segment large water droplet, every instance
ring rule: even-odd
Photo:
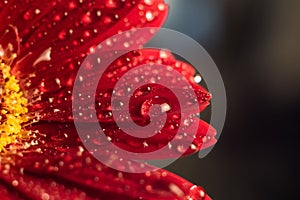
[[[164,11],[166,9],[166,5],[164,3],[160,3],[158,4],[158,8],[160,11]]]
[[[189,191],[189,196],[187,196],[191,199],[198,200],[202,200],[206,195],[206,194],[202,188],[196,185],[195,185],[191,187]]]
[[[202,76],[201,78],[200,74],[196,74],[194,77],[194,81],[197,83],[200,83],[202,80]]]
[[[146,20],[149,22],[154,20],[155,16],[153,12],[151,11],[147,11],[145,14]]]

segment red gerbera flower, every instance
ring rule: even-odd
[[[0,119],[0,189],[1,199],[169,199],[210,199],[202,189],[179,177],[162,169],[143,173],[127,173],[110,168],[97,161],[84,147],[79,138],[73,122],[72,107],[72,90],[75,77],[82,62],[95,46],[109,37],[123,31],[141,27],[160,27],[167,14],[167,5],[161,0],[98,0],[90,1],[78,0],[74,1],[56,0],[46,1],[24,0],[0,1],[0,104],[1,108]],[[121,57],[109,66],[106,75],[112,77],[105,82],[100,81],[101,89],[96,95],[96,108],[99,122],[108,138],[114,143],[128,151],[137,152],[149,152],[168,144],[169,139],[174,137],[178,121],[179,109],[175,104],[168,109],[168,114],[173,120],[167,122],[160,135],[153,136],[146,141],[129,136],[120,130],[112,119],[110,102],[114,81],[130,69],[142,64],[158,63],[170,66],[182,74],[191,84],[197,96],[197,102],[193,102],[202,110],[209,104],[210,94],[204,89],[193,81],[194,69],[190,66],[175,59],[171,54],[152,49],[131,52]],[[137,98],[132,98],[131,117],[140,125],[146,125],[149,121],[148,113],[151,105],[164,103],[161,99],[154,100],[158,93],[165,94],[165,98],[174,98],[165,88],[152,83],[136,91]],[[185,137],[176,140],[180,141],[189,137],[189,130],[199,126],[196,136],[192,144],[185,154],[190,154],[214,144],[215,131],[206,123],[192,115],[186,125]],[[98,148],[98,153],[106,152],[102,141],[93,141]],[[88,135],[98,131],[89,129],[89,123],[96,123],[92,121],[83,120]],[[132,36],[138,45],[144,44],[151,36],[142,39],[137,36]],[[135,163],[127,163],[134,168],[142,167]],[[172,156],[171,151],[160,158]],[[179,151],[177,147],[170,147],[170,150]],[[149,88],[154,90],[138,93]],[[124,72],[124,66],[128,67]],[[160,75],[168,77],[167,74]]]

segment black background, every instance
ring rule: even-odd
[[[300,135],[299,131],[300,109],[300,44],[299,40],[300,30],[300,1],[296,0],[283,1],[271,0],[254,1],[250,0],[198,0],[170,1],[170,12],[169,17],[164,27],[174,29],[186,34],[197,40],[211,55],[218,67],[222,75],[226,89],[228,101],[226,123],[220,138],[214,149],[204,159],[199,159],[197,154],[179,160],[166,168],[180,175],[196,184],[203,186],[214,200],[253,200],[300,199],[299,186],[299,155]]]

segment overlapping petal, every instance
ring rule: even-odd
[[[110,140],[118,146],[128,151],[140,153],[148,152],[152,152],[169,144],[170,148],[163,154],[159,154],[160,158],[171,158],[176,157],[178,151],[184,151],[180,153],[190,154],[213,145],[216,141],[215,140],[216,131],[209,125],[195,116],[198,111],[202,111],[209,103],[211,96],[204,88],[194,82],[194,69],[187,64],[176,60],[175,58],[166,52],[152,49],[153,50],[141,50],[137,52],[131,52],[123,56],[110,65],[104,73],[96,91],[96,101],[95,101],[97,117],[104,132]],[[90,80],[82,82],[80,95],[82,96],[82,101],[72,109],[72,98],[71,87],[68,89],[71,93],[61,92],[52,94],[40,102],[33,105],[43,109],[43,120],[60,121],[72,121],[72,112],[74,111],[76,119],[86,124],[95,122],[90,116],[93,111],[85,98],[85,92],[91,83],[97,83],[99,78],[92,73],[87,73],[87,77],[82,78]],[[170,83],[174,82],[174,84],[169,84],[167,88],[161,85],[149,84],[137,89],[134,94],[129,106],[130,118],[123,116],[113,116],[112,97],[113,89],[120,78],[129,71],[145,64],[149,67],[141,73],[134,77],[138,79],[150,73],[150,78],[170,79]],[[116,117],[121,118],[123,126],[130,127],[130,120],[133,119],[133,121],[141,126],[145,126],[150,122],[149,111],[154,104],[170,104],[170,109],[167,113],[167,120],[160,132],[160,133],[146,139],[142,138],[137,138],[129,135],[116,124]],[[186,79],[191,86],[196,95],[196,100],[192,98],[180,105],[177,103],[176,98],[170,89],[182,93],[186,92],[186,89],[176,83],[179,77],[173,77],[164,72],[163,66],[171,68],[184,76],[179,78]],[[97,143],[101,144],[106,142],[97,140],[98,135],[102,133],[98,130],[91,130],[90,134],[86,135],[88,141],[93,140]],[[120,104],[130,97],[123,94],[120,93],[116,103]],[[151,64],[162,64],[162,71],[153,72]],[[186,141],[193,142],[186,152],[181,146]],[[120,106],[117,110],[126,112],[127,106]],[[184,117],[181,113],[187,113]],[[106,59],[105,57],[100,59]],[[157,157],[151,159],[157,159]]]
[[[165,170],[161,170],[143,173],[126,173],[112,169],[100,163],[80,145],[80,141],[70,135],[73,130],[71,126],[58,124],[59,129],[51,128],[47,124],[34,127],[46,134],[39,139],[44,142],[31,147],[24,153],[10,157],[14,160],[14,165],[1,165],[0,181],[8,195],[12,195],[11,188],[20,198],[41,199],[129,199],[164,199],[168,200],[173,199],[191,199],[208,200],[210,199],[201,187],[195,186],[189,182]],[[138,163],[126,163],[133,168],[141,167]],[[69,140],[61,139],[69,135]]]
[[[21,53],[15,61],[14,71],[16,74],[25,75],[39,73],[39,76],[30,79],[31,87],[33,87],[42,80],[45,84],[44,89],[53,91],[54,88],[46,88],[58,84],[50,81],[56,78],[61,79],[62,86],[68,80],[66,76],[71,77],[72,71],[76,71],[83,59],[91,48],[108,38],[120,32],[132,29],[146,26],[151,27],[160,27],[165,18],[167,13],[167,6],[162,0],[156,1],[146,1],[140,0],[136,1],[108,0],[84,1],[24,1],[10,1],[8,5],[4,5],[4,11],[0,13],[5,15],[5,20],[0,29],[4,30],[8,25],[12,25],[18,29],[21,45]],[[148,41],[150,35],[135,40],[137,46],[141,45]],[[147,13],[151,13],[152,19],[147,18]],[[55,77],[50,76],[54,71]],[[18,10],[18,12],[11,12],[11,10]]]
[[[17,57],[12,64],[12,73],[18,77],[22,89],[30,102],[29,107],[30,113],[39,117],[39,122],[25,128],[32,130],[36,138],[30,142],[28,149],[12,154],[7,154],[5,159],[0,159],[0,191],[3,199],[175,199],[194,199],[209,200],[203,189],[169,172],[162,170],[138,174],[124,173],[107,167],[100,163],[85,149],[79,138],[73,123],[72,106],[72,89],[77,72],[85,57],[94,51],[95,46],[110,37],[120,32],[146,26],[151,27],[160,27],[167,14],[167,7],[163,0],[112,0],[78,1],[56,0],[44,1],[12,0],[0,2],[0,25],[1,43],[5,48],[10,42]],[[89,123],[100,123],[106,135],[115,144],[128,151],[150,152],[168,144],[172,138],[174,142],[169,151],[156,158],[169,158],[173,156],[172,151],[180,151],[180,141],[187,139],[192,137],[193,144],[182,154],[189,154],[208,147],[215,143],[215,130],[209,125],[196,117],[197,111],[202,111],[209,103],[211,96],[206,90],[194,82],[193,77],[195,72],[193,68],[187,64],[176,60],[170,53],[152,49],[131,52],[121,57],[109,66],[104,75],[111,78],[106,81],[100,81],[96,93],[96,100],[97,122],[85,118],[81,120],[87,127],[87,138],[91,135],[97,137],[98,130],[89,129]],[[146,141],[130,136],[117,127],[111,114],[111,102],[112,90],[118,78],[128,71],[142,64],[149,65],[149,73],[153,64],[161,64],[170,67],[183,75],[195,92],[197,98],[190,101],[180,107],[175,103],[170,102],[171,108],[168,112],[169,119],[161,133],[150,138]],[[162,99],[152,100],[158,94],[165,94],[165,99],[173,99],[174,95],[166,88],[159,85],[152,84],[139,89],[135,93],[138,98],[132,98],[130,110],[132,120],[140,125],[147,125],[149,121],[149,109],[156,103],[165,103]],[[129,44],[138,47],[144,44],[152,37],[153,33],[145,35],[131,35],[130,40],[135,42]],[[180,109],[189,113],[186,124],[182,125],[184,132],[177,134],[176,126],[180,121]],[[99,154],[105,152],[105,141],[93,140],[89,137],[91,143],[96,146]],[[134,168],[142,167],[137,163],[120,163],[120,169],[127,164]],[[83,103],[76,108],[85,116],[85,110],[78,107],[86,108],[90,106]],[[158,72],[152,76],[162,76],[172,79],[166,74]],[[91,81],[97,81],[100,77],[95,77],[91,74]],[[174,85],[173,89],[185,91],[179,86]],[[106,51],[100,56],[110,56]],[[189,134],[196,129],[196,135]]]

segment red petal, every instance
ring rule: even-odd
[[[158,154],[149,154],[149,158],[146,154],[137,155],[133,155],[135,159],[165,159],[178,158],[184,155],[188,155],[210,147],[216,143],[215,134],[216,136],[216,130],[205,122],[195,117],[190,119],[191,120],[190,124],[183,128],[182,131],[177,133],[178,129],[166,128],[162,129],[161,133],[151,137],[147,138],[139,138],[129,135],[123,131],[118,128],[115,124],[101,124],[101,128],[105,129],[104,133],[109,137],[110,142],[119,147],[127,152],[144,153],[156,152],[158,150],[163,150]],[[102,147],[103,143],[108,141],[99,141],[99,132],[95,133],[89,135],[90,140],[86,139],[89,145],[94,147],[98,152]],[[110,150],[109,147],[103,147],[107,150]],[[125,155],[126,157],[130,157],[129,155]],[[98,144],[101,144],[100,146],[97,147]],[[166,150],[162,148],[167,147]],[[119,155],[123,153],[118,152]],[[92,146],[90,143],[94,143]]]
[[[3,22],[0,26],[0,31],[10,24],[18,28],[21,44],[21,51],[14,69],[14,73],[27,74],[39,72],[39,77],[45,77],[50,74],[53,69],[55,72],[64,71],[63,68],[67,68],[72,64],[77,68],[82,59],[90,50],[90,48],[100,43],[105,39],[114,35],[121,31],[129,30],[133,28],[146,27],[159,27],[163,22],[167,13],[167,7],[162,0],[149,1],[152,3],[146,3],[142,0],[132,1],[115,0],[111,1],[107,0],[85,1],[80,2],[63,0],[58,3],[57,1],[49,1],[42,3],[36,0],[34,1],[13,1],[6,5],[0,5]],[[148,21],[145,13],[151,11],[155,17]],[[135,40],[139,45],[145,43],[150,36],[142,40]],[[162,10],[159,5],[164,5],[164,9]],[[17,9],[19,12],[12,12]],[[49,54],[52,56],[49,61]],[[32,82],[38,82],[33,79]],[[56,74],[59,79],[60,77]]]
[[[54,199],[92,199],[85,194],[84,191],[78,189],[70,185],[65,185],[56,181],[52,178],[46,176],[48,175],[39,176],[33,175],[24,171],[24,168],[19,168],[11,165],[6,165],[7,168],[9,166],[8,173],[0,173],[0,180],[6,184],[5,186],[13,191],[14,196],[10,193],[4,194],[6,193],[1,193],[1,199],[34,199],[38,200],[43,199],[41,200]]]
[[[108,115],[111,110],[111,95],[117,80],[128,71],[144,64],[160,64],[173,67],[171,68],[183,75],[185,78],[193,88],[196,94],[198,102],[193,102],[195,99],[190,99],[191,102],[186,102],[182,109],[186,110],[190,109],[192,114],[196,114],[198,109],[197,107],[193,107],[192,105],[198,105],[201,112],[203,110],[208,106],[211,95],[202,87],[194,82],[194,75],[195,71],[193,67],[185,63],[175,60],[171,54],[164,55],[161,59],[161,51],[157,50],[142,50],[142,51],[129,53],[123,56],[112,64],[104,74],[104,76],[110,77],[113,73],[113,78],[104,79],[98,86],[97,94],[101,92],[103,94],[96,97],[96,107],[101,101],[101,106],[96,108],[99,115],[99,121],[107,121],[112,122],[112,117]],[[66,121],[70,121],[72,118],[72,112],[71,108],[72,100],[72,87],[74,82],[74,78],[68,79],[66,76],[64,80],[71,80],[66,82],[60,82],[60,88],[56,88],[58,84],[49,84],[50,89],[45,90],[41,100],[34,103],[34,105],[31,109],[31,112],[39,112],[43,120]],[[141,91],[136,93],[141,93],[140,98],[133,99],[132,105],[136,105],[135,111],[139,110],[139,107],[148,99],[152,98],[155,93],[151,91],[147,93]],[[100,77],[97,77],[92,73],[88,75],[88,81],[83,81],[82,89],[83,93],[88,88],[90,83],[97,83]],[[165,74],[166,68],[159,72],[154,73],[151,67],[149,67],[147,72],[154,77],[160,76],[163,78],[170,78]],[[167,89],[156,85],[153,89],[159,94],[164,94]],[[89,116],[91,109],[81,110],[80,111],[85,118],[84,121],[87,121],[86,116]],[[84,100],[78,107],[86,108],[90,107]],[[176,83],[172,89],[186,91],[182,88]],[[44,79],[46,83],[51,81],[55,81],[50,74],[49,78]],[[143,116],[136,116],[133,111],[133,118],[137,118],[138,121]],[[101,56],[102,59],[106,59],[107,54]],[[170,112],[177,111],[175,108]],[[125,96],[123,97],[126,99],[129,97]],[[139,74],[140,77],[143,74]]]
[[[211,96],[206,90],[194,82],[194,69],[190,66],[184,63],[177,61],[168,53],[157,50],[141,50],[141,51],[123,56],[115,62],[104,72],[104,76],[100,79],[96,94],[96,106],[98,119],[106,135],[118,146],[130,152],[143,153],[153,152],[168,145],[169,149],[163,153],[159,154],[160,158],[172,158],[184,153],[187,149],[187,154],[206,148],[214,144],[216,131],[206,123],[200,120],[193,115],[204,109],[208,104]],[[90,106],[95,101],[90,101],[85,89],[80,90],[82,100],[79,105],[75,105],[75,118],[79,119],[83,122],[89,122],[91,113]],[[149,110],[154,104],[167,105],[169,106],[165,123],[161,120],[152,123],[149,116]],[[143,138],[136,138],[145,134],[150,129],[141,130],[139,136],[133,137],[126,133],[133,133],[136,128],[129,122],[133,122],[144,127],[150,123],[157,127],[164,127],[159,129],[161,131],[156,134],[150,130],[151,137]],[[158,76],[162,80],[168,80],[162,84],[147,84],[139,88],[135,88],[141,79],[156,80]],[[117,114],[113,109],[111,101],[112,99],[113,89],[118,98],[113,100],[119,105],[123,102],[124,106],[117,106]],[[126,83],[119,80],[129,71],[133,75],[129,79],[125,79]],[[84,80],[91,80],[97,83],[97,77],[93,76],[83,77]],[[190,91],[182,82],[185,78],[188,82],[188,86],[193,86]],[[127,87],[131,88],[135,91],[130,98],[131,92],[128,94]],[[120,90],[116,90],[116,84],[121,82]],[[140,72],[138,67],[146,64],[146,66]],[[127,105],[125,102],[129,98],[129,114]],[[157,68],[154,69],[154,64],[162,64]],[[177,71],[178,75],[171,73],[172,70]],[[83,81],[82,87],[86,88],[84,84],[90,84]],[[178,96],[185,97],[177,99]],[[134,69],[138,69],[136,74]],[[129,86],[121,84],[128,84],[129,81]]]
[[[155,151],[169,145],[169,150],[155,158],[172,158],[177,156],[181,153],[190,154],[215,144],[215,138],[216,131],[210,126],[193,115],[204,109],[209,104],[210,94],[203,88],[194,82],[194,69],[190,66],[176,60],[170,54],[162,57],[162,52],[157,50],[143,50],[138,52],[125,55],[113,63],[104,74],[104,77],[111,73],[115,74],[113,78],[106,79],[106,78],[100,80],[97,91],[96,103],[97,115],[105,134],[120,147],[130,152],[145,153]],[[159,120],[157,126],[164,125],[160,133],[153,136],[146,139],[134,137],[125,133],[126,131],[119,127],[120,123],[116,124],[114,120],[118,118],[122,125],[129,128],[130,133],[135,130],[130,124],[130,119],[120,114],[127,112],[127,107],[118,108],[119,115],[112,115],[112,107],[111,100],[113,89],[120,78],[130,70],[132,70],[146,63],[148,67],[143,69],[143,74],[138,74],[133,78],[138,78],[142,75],[145,77],[150,75],[150,79],[159,77],[173,81],[176,84],[164,86],[155,84],[149,84],[142,88],[136,90],[130,102],[130,116],[134,122],[141,126],[146,126],[150,122],[149,111],[154,104],[167,104],[171,106],[167,113],[167,119],[165,125]],[[58,93],[46,93],[50,96],[45,95],[41,102],[33,105],[32,112],[39,111],[41,108],[43,113],[42,119],[56,121],[72,121],[71,99],[71,94],[63,90]],[[74,111],[81,114],[76,116],[82,122],[96,122],[89,117],[92,111],[89,106],[95,102],[85,98],[85,88],[89,88],[90,81],[97,83],[98,77],[91,75],[87,78],[83,78],[89,81],[82,83],[82,101],[74,107],[79,109]],[[176,97],[172,92],[172,90],[180,94],[189,95],[188,90],[181,87],[179,79],[184,79],[188,79],[188,83],[192,86],[191,92],[195,92],[197,102],[192,98],[183,102],[179,105]],[[152,63],[160,63],[166,66],[170,66],[179,73],[179,77],[175,77],[163,68],[155,70],[153,70]],[[125,102],[129,97],[120,93],[118,98],[118,102]],[[93,130],[90,136],[91,140],[99,136],[99,131]],[[102,144],[104,141],[96,142]],[[52,99],[49,102],[47,98]],[[147,90],[150,86],[151,90]],[[126,65],[126,70],[123,69]]]
[[[35,104],[35,108],[39,109],[44,105],[40,105],[38,100],[40,97],[47,101],[52,101],[48,98],[56,99],[59,104],[68,100],[68,92],[72,86],[74,78],[81,63],[92,48],[107,38],[123,31],[141,27],[159,27],[164,21],[166,17],[168,9],[163,0],[156,0],[146,1],[140,0],[134,1],[112,0],[114,1],[102,0],[98,0],[94,2],[85,1],[79,2],[64,2],[48,1],[43,4],[38,1],[10,1],[7,5],[6,3],[0,4],[1,14],[5,20],[0,25],[0,32],[5,29],[8,25],[12,25],[18,30],[21,43],[21,51],[14,64],[13,72],[19,79],[22,87],[26,94]],[[140,36],[132,35],[131,39],[137,47],[148,41],[152,34]],[[60,113],[64,113],[64,108],[71,108],[62,104],[63,109]],[[149,12],[153,14],[153,18],[147,18]],[[18,12],[13,12],[13,10],[18,10]]]
[[[106,124],[106,126],[102,126],[107,137],[103,136],[103,131],[100,131],[96,125],[92,123],[81,123],[79,126],[84,129],[84,135],[82,132],[80,140],[73,123],[38,123],[29,128],[34,132],[46,136],[46,138],[36,139],[35,143],[46,148],[53,148],[62,151],[66,151],[73,146],[84,145],[79,141],[81,140],[91,153],[98,153],[101,155],[100,159],[104,157],[116,154],[121,157],[131,160],[142,159],[167,159],[178,158],[184,155],[188,155],[211,146],[216,142],[215,138],[216,131],[208,124],[194,117],[194,122],[184,130],[185,132],[176,133],[176,130],[164,130],[162,134],[147,138],[144,139],[131,136],[119,129],[113,124]],[[115,145],[119,147],[125,151],[115,150],[113,145]],[[127,155],[131,152],[142,153],[140,154]],[[165,147],[168,147],[157,153],[155,152]],[[156,154],[144,154],[144,153],[154,152]],[[194,137],[193,133],[197,130]]]
[[[7,187],[11,187],[20,193],[22,197],[34,199],[40,199],[42,196],[57,199],[73,199],[76,197],[84,199],[92,198],[93,199],[139,199],[141,198],[150,200],[163,199],[167,200],[174,199],[183,199],[188,200],[189,198],[203,200],[209,199],[201,187],[197,187],[185,180],[171,173],[161,169],[161,170],[143,173],[127,173],[118,171],[107,167],[98,162],[87,152],[83,149],[73,146],[66,151],[40,146],[32,146],[28,153],[24,152],[21,156],[13,156],[15,164],[11,165],[1,163],[0,168],[3,173],[0,173],[0,179]],[[139,167],[132,163],[132,167]]]
[[[53,110],[60,110],[57,104],[61,104],[63,109],[70,108],[70,99],[66,99],[77,69],[91,47],[119,31],[142,26],[160,26],[166,14],[166,9],[158,11],[160,1],[149,1],[125,1],[101,1],[95,4],[84,2],[79,5],[75,2],[63,2],[49,1],[42,5],[39,1],[10,1],[7,5],[0,3],[0,16],[3,21],[0,25],[0,32],[5,29],[8,25],[12,25],[18,29],[21,43],[21,51],[15,63],[13,72],[21,79],[26,75],[30,76],[20,82],[24,89],[34,88],[41,83],[50,87],[41,87],[39,92],[44,92],[43,99],[53,98],[50,102],[50,111],[43,102],[30,109],[34,112],[38,109],[45,108],[46,119],[61,120],[70,120],[70,110],[65,110],[62,115],[53,115]],[[15,162],[14,166],[1,163],[0,170],[10,172],[0,174],[1,181],[7,188],[0,186],[0,190],[10,195],[8,188],[15,187],[22,197],[38,199],[52,197],[63,199],[74,199],[75,196],[85,198],[82,194],[83,190],[88,197],[99,197],[99,194],[106,199],[139,199],[143,197],[147,199],[208,199],[207,195],[202,197],[202,189],[193,187],[192,184],[164,170],[143,174],[121,173],[106,167],[97,162],[90,154],[79,148],[74,148],[78,143],[74,129],[67,140],[61,137],[65,136],[64,128],[59,128],[60,134],[46,135],[51,139],[45,144],[34,146],[22,155],[12,156]],[[197,97],[204,102],[200,105],[200,110],[206,106],[210,97],[209,94],[193,83],[193,88],[198,92]],[[193,70],[181,63],[180,71],[184,76],[191,78]],[[147,63],[148,55],[146,50],[143,57],[135,61],[142,63]],[[144,118],[133,107],[132,112],[136,119]],[[159,14],[155,19],[144,14],[149,11]],[[109,125],[110,119],[100,118],[100,122]],[[148,54],[154,56],[156,62],[157,55],[153,51]],[[133,102],[139,105],[146,99]],[[105,6],[99,17],[97,12]],[[37,92],[29,90],[27,96]],[[47,129],[40,128],[41,133],[45,133]],[[176,110],[171,110],[170,115],[176,114]],[[112,89],[107,85],[102,85],[107,89]],[[144,107],[146,112],[151,105]],[[126,17],[131,24],[127,26]],[[6,43],[12,39],[4,39]],[[138,45],[143,43],[147,40],[142,40]],[[157,86],[157,90],[165,91]],[[153,93],[145,98],[153,97]],[[137,15],[137,13],[141,14],[144,18]],[[94,35],[96,27],[98,32]],[[99,96],[100,100],[106,100]],[[14,12],[17,8],[18,12]],[[160,58],[163,62],[167,62]],[[103,112],[102,108],[99,112]]]
[[[13,190],[15,189],[11,187],[7,187],[5,184],[1,183],[0,184],[0,189],[1,199],[4,200],[10,200],[14,199],[15,200],[20,200],[24,198],[21,198],[19,194],[17,194],[15,190]]]

